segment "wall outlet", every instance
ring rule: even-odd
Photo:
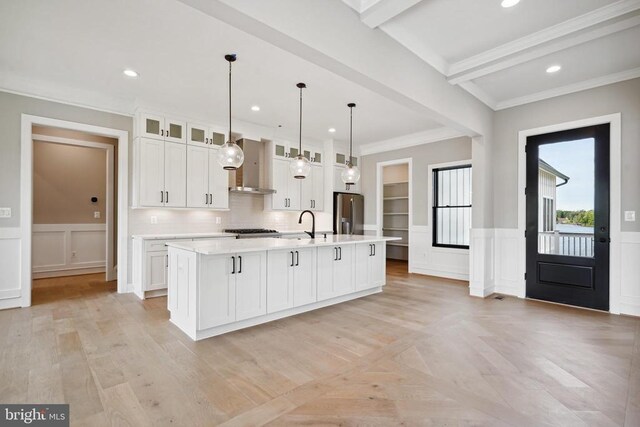
[[[157,222],[157,216],[153,215],[150,218],[151,225],[152,224],[157,224],[158,220]]]
[[[624,214],[625,214],[624,217],[626,222],[635,222],[635,211],[625,211]]]
[[[215,217],[215,223],[217,224],[221,224],[221,217]]]
[[[0,208],[0,218],[11,218],[12,214],[11,212],[11,208]]]
[[[95,211],[94,214],[94,219],[98,219],[102,216],[101,215],[99,211]]]

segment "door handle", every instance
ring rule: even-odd
[[[293,267],[294,265],[294,255],[293,251],[290,251],[291,257],[291,262],[290,267]]]
[[[239,261],[239,266],[238,273],[241,274],[242,272],[242,256],[240,256],[238,257]]]
[[[610,243],[611,241],[611,239],[609,238],[601,237],[599,240],[599,242],[604,243]]]
[[[296,261],[295,265],[298,266],[299,266],[299,252],[297,251],[295,251],[296,257]]]
[[[232,258],[232,262],[233,268],[231,274],[235,274],[236,270],[235,272],[235,256],[230,257]]]

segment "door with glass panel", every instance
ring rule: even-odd
[[[595,126],[528,137],[526,147],[527,164],[526,209],[527,224],[526,235],[526,297],[602,310],[609,310],[609,148],[609,124]]]

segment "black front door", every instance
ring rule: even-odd
[[[528,137],[526,146],[527,160],[526,217],[526,297],[609,311],[609,177],[610,173],[609,146],[610,125],[604,124],[595,126]]]

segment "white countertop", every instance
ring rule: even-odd
[[[148,234],[134,235],[131,237],[144,240],[161,240],[182,239],[205,238],[235,237],[238,235],[232,233],[218,232],[205,232],[203,233],[179,233],[157,234]]]
[[[226,239],[206,241],[180,242],[168,242],[167,247],[187,250],[206,255],[215,255],[258,251],[280,249],[294,249],[308,247],[329,246],[336,245],[386,241],[402,240],[398,237],[369,236],[363,235],[327,235],[326,239],[321,236],[315,239],[292,239],[270,238],[244,239],[236,239],[232,240]]]

